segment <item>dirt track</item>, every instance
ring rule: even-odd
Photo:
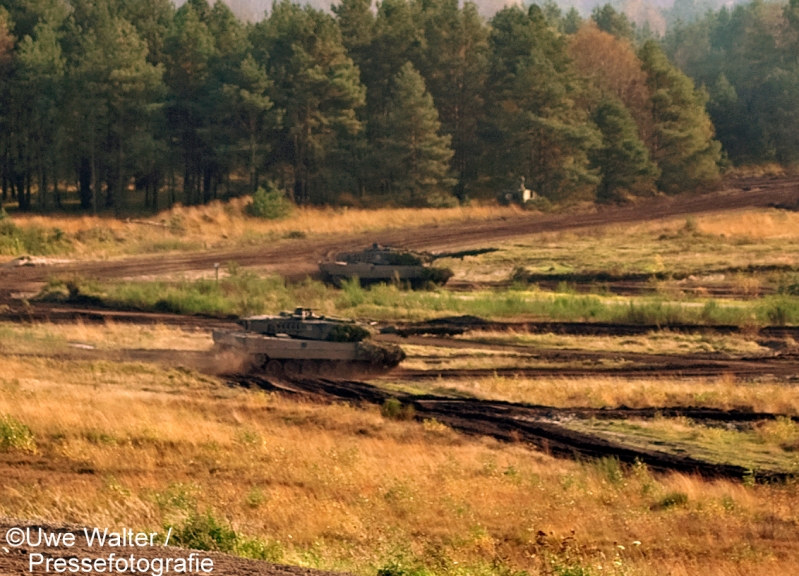
[[[612,224],[620,224],[692,214],[753,207],[795,203],[799,195],[799,177],[775,179],[741,179],[729,183],[730,188],[710,194],[649,199],[631,207],[605,207],[582,213],[547,215],[521,213],[514,217],[483,221],[459,222],[421,229],[392,230],[340,237],[288,241],[264,248],[167,255],[153,255],[110,261],[84,262],[52,267],[0,267],[0,301],[7,300],[11,293],[30,290],[54,273],[77,273],[102,278],[118,278],[169,274],[199,270],[211,270],[214,264],[234,261],[243,266],[258,266],[291,278],[302,278],[316,272],[316,263],[332,252],[360,248],[374,241],[408,248],[438,251],[472,247],[484,247],[489,244],[528,234],[575,229]]]
[[[35,567],[33,571],[29,570],[30,554],[41,554],[46,558],[108,558],[110,553],[115,553],[117,558],[133,555],[137,558],[187,558],[192,551],[172,546],[101,548],[87,546],[82,526],[40,524],[4,518],[0,518],[0,576],[16,576],[24,574],[45,574],[43,566]],[[239,558],[216,552],[199,552],[199,557],[213,559],[213,574],[228,576],[341,576],[348,573],[336,573]],[[39,526],[47,532],[72,533],[76,536],[74,547],[29,546],[13,547],[8,544],[6,537],[8,530],[16,527],[30,527],[38,535]],[[109,527],[109,532],[123,529],[119,526]],[[98,574],[107,572],[81,572],[81,574]],[[205,574],[194,569],[193,573]],[[51,565],[50,573],[56,572]],[[173,575],[176,570],[169,570]]]
[[[413,406],[418,419],[434,418],[456,430],[470,434],[489,436],[505,441],[529,443],[554,456],[568,458],[590,458],[613,457],[629,464],[641,461],[654,470],[696,473],[710,477],[742,478],[752,472],[741,466],[714,463],[654,450],[636,449],[567,428],[561,422],[574,417],[597,416],[601,411],[586,409],[565,409],[472,399],[457,399],[431,395],[419,396],[387,391],[362,382],[321,379],[308,379],[286,382],[253,375],[235,375],[228,378],[230,385],[261,388],[286,394],[298,394],[321,399],[381,404],[391,397]],[[730,422],[737,415],[686,407],[685,412],[704,419]],[[762,480],[785,480],[793,475],[777,471],[759,470],[756,477]],[[607,417],[615,419],[626,412],[628,417],[646,417],[648,411],[618,409],[607,413]],[[683,408],[666,408],[671,415],[682,414]],[[740,414],[742,421],[751,421],[751,414]],[[773,415],[759,415],[759,419],[775,417]]]

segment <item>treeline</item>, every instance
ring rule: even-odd
[[[373,11],[370,0],[342,0],[330,14],[282,0],[256,25],[239,21],[222,1],[190,0],[177,10],[169,0],[0,0],[0,168],[3,202],[17,202],[20,210],[51,210],[65,206],[75,189],[83,210],[151,208],[178,202],[195,204],[268,186],[282,191],[295,202],[444,206],[518,187],[521,179],[546,202],[587,198],[609,203],[661,191],[671,194],[712,184],[719,176],[720,148],[705,110],[706,94],[673,65],[656,41],[636,42],[629,21],[606,5],[585,23],[574,10],[564,15],[553,5],[505,8],[486,23],[472,2],[459,6],[458,0],[382,0]]]
[[[707,13],[704,17],[688,25],[678,25],[667,34],[664,43],[667,53],[683,70],[700,84],[706,86],[710,97],[707,108],[716,128],[717,136],[732,161],[736,163],[760,163],[770,161],[788,165],[799,161],[799,0],[791,0],[787,3],[768,3],[757,0],[749,4]]]

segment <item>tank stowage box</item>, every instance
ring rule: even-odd
[[[254,316],[238,320],[244,331],[213,331],[213,338],[217,348],[243,352],[249,359],[251,366],[273,376],[343,376],[352,372],[374,372],[385,371],[398,365],[406,356],[400,347],[365,341],[371,334],[366,327],[354,321],[314,315],[310,309],[298,308],[292,313],[284,312],[276,316]]]

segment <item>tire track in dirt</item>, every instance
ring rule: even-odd
[[[493,437],[502,441],[527,443],[556,457],[575,459],[591,459],[614,457],[627,464],[642,462],[652,469],[659,471],[675,471],[711,477],[741,479],[753,473],[748,469],[737,465],[716,463],[654,450],[634,448],[596,436],[569,429],[562,423],[562,419],[598,412],[587,409],[569,410],[474,399],[456,399],[432,395],[420,396],[384,390],[362,382],[324,379],[306,379],[287,382],[272,380],[256,375],[232,375],[228,377],[229,385],[261,389],[326,401],[346,401],[381,405],[391,397],[405,404],[412,405],[417,419],[435,419],[463,433]],[[784,481],[794,476],[785,472],[769,470],[754,471],[756,478],[762,481]],[[685,409],[673,408],[671,413],[676,414],[683,410],[687,413],[702,414],[701,409]],[[706,420],[721,416],[713,411],[704,411]],[[741,415],[741,419],[751,422],[750,415]],[[627,410],[628,414],[637,414],[635,410]],[[775,415],[762,415],[768,420]],[[617,409],[617,414],[625,411]]]
[[[48,267],[0,267],[0,301],[7,300],[12,292],[24,291],[54,274],[81,274],[103,279],[161,275],[200,270],[211,270],[214,264],[234,261],[243,266],[258,266],[287,277],[300,279],[316,272],[316,264],[332,252],[358,249],[373,242],[420,250],[447,250],[483,246],[490,243],[536,233],[560,231],[615,224],[623,224],[685,215],[795,202],[799,193],[799,178],[765,179],[739,179],[731,184],[737,187],[702,195],[686,195],[648,199],[630,207],[602,207],[579,213],[548,215],[521,213],[515,216],[494,220],[458,222],[422,228],[389,230],[315,239],[285,241],[268,247],[184,254],[152,255],[107,261],[84,262]]]
[[[799,355],[790,350],[765,355],[742,357],[711,353],[672,354],[620,351],[597,351],[538,347],[509,343],[486,343],[448,337],[412,336],[403,337],[393,334],[380,334],[373,337],[378,341],[401,345],[413,345],[431,348],[464,349],[471,357],[475,349],[509,354],[508,361],[520,362],[519,366],[466,369],[430,368],[422,370],[399,368],[378,378],[385,380],[423,381],[441,378],[452,379],[490,378],[494,376],[515,377],[568,377],[681,378],[716,377],[727,374],[743,378],[754,378],[766,376],[792,379],[799,375]],[[239,328],[232,320],[210,317],[37,305],[27,308],[8,310],[0,314],[0,321],[73,323],[77,321],[92,323],[118,322],[146,325],[160,324],[192,330],[229,330]],[[106,359],[114,361],[136,361],[157,363],[167,366],[181,365],[211,374],[220,372],[213,353],[155,349],[93,350],[78,348],[53,354],[19,354],[67,359]],[[475,328],[552,333],[622,335],[647,334],[658,327],[581,323],[489,323],[482,321],[472,324]],[[445,319],[441,324],[411,325],[414,329],[436,330],[440,327],[461,329],[468,328],[464,318]],[[799,327],[762,329],[759,337],[783,337],[794,334],[799,339]],[[460,356],[455,354],[417,356],[425,362],[442,362]],[[739,329],[734,327],[693,326],[692,330],[700,331],[718,329],[723,333]]]

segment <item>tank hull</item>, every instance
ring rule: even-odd
[[[415,287],[421,287],[428,282],[442,285],[446,283],[453,274],[449,269],[427,267],[419,265],[413,266],[382,265],[360,262],[351,263],[337,262],[325,262],[318,264],[325,280],[339,286],[342,281],[358,278],[361,284],[371,284],[383,282],[388,283],[396,281],[403,282],[408,282]]]
[[[332,360],[353,361],[357,359],[358,343],[346,343],[306,340],[266,336],[254,333],[213,331],[213,337],[215,344],[231,347],[249,354],[257,354],[266,355],[269,359],[318,360]]]
[[[248,332],[213,331],[213,339],[218,350],[229,350],[243,354],[247,357],[250,367],[257,371],[264,371],[271,375],[304,376],[343,376],[353,372],[385,372],[397,366],[406,355],[398,346],[377,344],[366,342],[336,342],[294,339],[286,337],[277,337]]]

